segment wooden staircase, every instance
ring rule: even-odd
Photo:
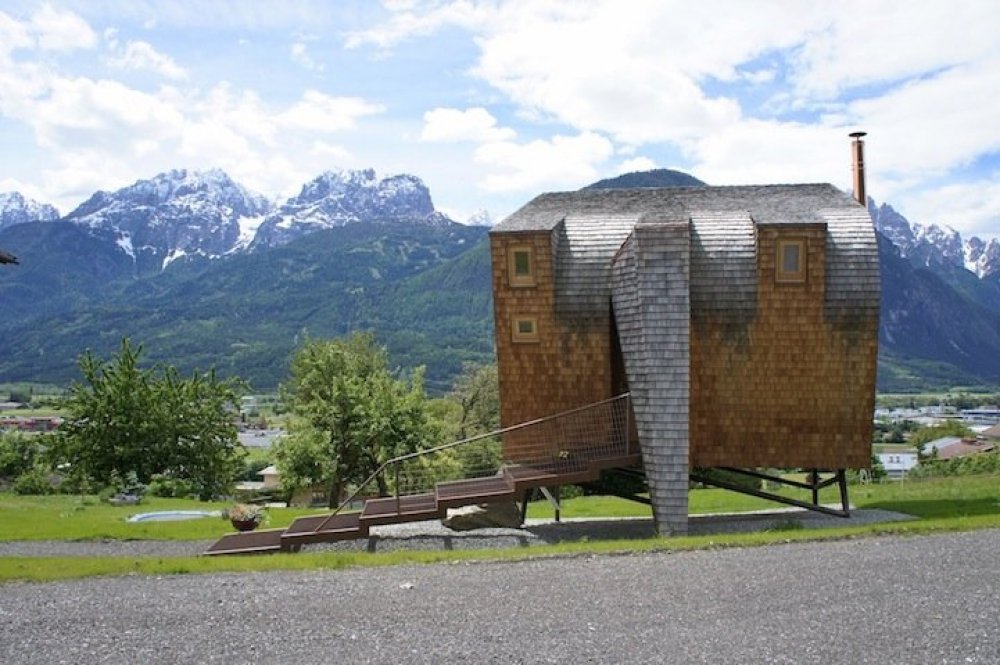
[[[359,512],[325,514],[298,518],[288,528],[226,534],[206,551],[207,555],[295,552],[307,544],[364,538],[368,536],[370,526],[441,519],[446,516],[447,509],[469,505],[508,502],[521,499],[530,489],[596,481],[604,469],[632,467],[641,464],[641,454],[623,451],[619,454],[607,453],[576,456],[572,459],[556,459],[528,464],[507,463],[493,476],[436,483],[432,492],[367,500]]]

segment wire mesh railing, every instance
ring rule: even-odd
[[[556,473],[583,467],[594,461],[617,458],[637,453],[638,448],[632,428],[630,395],[626,393],[597,403],[424,450],[396,457],[385,462],[336,508],[333,514],[338,513],[374,487],[382,487],[378,495],[400,497],[432,492],[438,483],[484,478],[500,474],[506,465],[542,467]]]

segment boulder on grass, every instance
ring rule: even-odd
[[[519,528],[521,524],[520,510],[515,502],[472,505],[448,510],[447,515],[441,522],[444,526],[456,531],[461,531],[485,528]]]

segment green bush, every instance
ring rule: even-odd
[[[169,498],[183,498],[188,497],[194,494],[194,488],[192,483],[188,480],[169,477],[163,474],[154,474],[151,479],[146,489],[147,493],[151,496]]]
[[[148,487],[139,481],[137,475],[134,471],[130,471],[123,477],[116,471],[111,472],[110,482],[106,486],[99,491],[98,496],[102,503],[114,503],[117,497],[126,496],[133,496],[139,498],[135,503],[140,502]]]
[[[15,480],[12,487],[13,492],[20,495],[45,495],[54,493],[55,491],[50,479],[50,473],[43,469],[36,467],[22,473]]]
[[[926,459],[908,473],[908,478],[925,478],[955,476],[1000,474],[1000,450],[991,452],[974,454],[947,460]]]
[[[0,479],[14,479],[34,468],[42,453],[39,443],[40,438],[36,436],[14,431],[0,433]]]

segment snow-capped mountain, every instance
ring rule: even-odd
[[[422,181],[415,176],[404,174],[378,178],[373,169],[359,170],[327,171],[304,185],[298,195],[287,200],[280,208],[269,215],[260,226],[251,247],[253,249],[282,245],[294,239],[315,231],[362,221],[401,221],[437,225],[453,223],[448,217],[434,210],[429,191]]]
[[[0,193],[0,228],[24,223],[42,221],[55,221],[59,216],[57,209],[51,205],[42,203],[26,198],[18,192]]]
[[[221,170],[199,171],[173,170],[113,192],[99,191],[63,219],[87,228],[95,235],[112,238],[122,250],[131,256],[141,272],[162,270],[173,261],[185,256],[199,256],[214,258],[225,254],[252,238],[252,232],[273,206],[264,197],[253,193],[233,181]]]
[[[487,209],[480,209],[467,219],[466,225],[471,226],[477,226],[492,227],[495,222]]]
[[[876,205],[875,200],[869,199],[868,207],[876,228],[898,247],[902,256],[919,265],[932,268],[949,266],[967,269],[981,279],[994,275],[1000,275],[1000,240],[994,239],[985,241],[975,236],[964,241],[959,232],[948,226],[928,225],[911,223],[888,204]]]
[[[1000,274],[1000,240],[994,238],[987,242],[977,237],[973,237],[965,243],[965,267],[981,278]]]

